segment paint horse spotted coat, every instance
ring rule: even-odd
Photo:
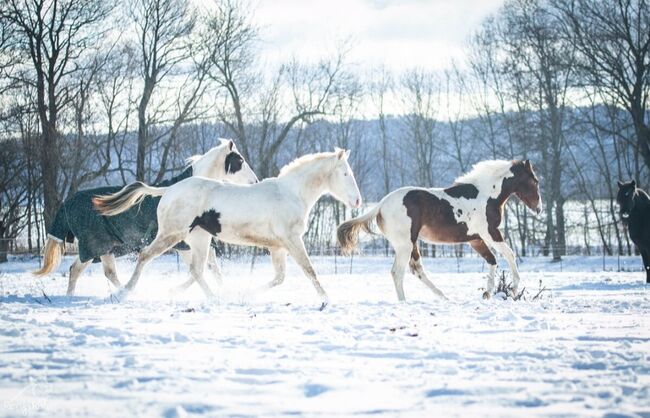
[[[158,208],[159,229],[155,240],[141,252],[134,272],[121,297],[135,287],[144,265],[181,240],[187,242],[194,251],[191,270],[192,277],[182,288],[197,280],[207,296],[214,296],[202,277],[207,252],[211,237],[230,244],[265,247],[269,249],[276,276],[267,287],[277,286],[284,281],[287,254],[291,255],[311,281],[322,301],[321,309],[327,304],[327,297],[318,280],[302,240],[307,227],[307,218],[313,206],[322,195],[329,193],[344,204],[354,207],[360,207],[361,198],[353,173],[348,163],[349,151],[338,150],[303,156],[283,168],[277,178],[270,178],[249,186],[234,185],[196,177],[188,179],[166,188],[151,188],[143,185],[97,200],[97,209],[107,215],[117,214],[127,209],[144,195],[163,195]]]
[[[641,189],[636,187],[636,182],[633,180],[627,183],[618,181],[619,190],[617,196],[617,200],[621,217],[628,230],[629,236],[636,245],[641,253],[645,272],[646,272],[646,283],[650,283],[650,197],[646,192]]]
[[[421,262],[417,243],[418,239],[432,243],[457,243],[468,242],[490,265],[487,287],[484,297],[489,297],[493,291],[496,260],[491,248],[497,249],[506,259],[513,274],[513,287],[515,292],[520,279],[513,252],[506,243],[499,228],[502,218],[504,205],[511,195],[516,195],[531,209],[539,214],[541,210],[541,200],[539,192],[539,183],[530,161],[487,161],[476,164],[471,172],[458,178],[452,186],[444,189],[438,188],[429,189],[410,187],[401,188],[385,196],[370,212],[341,224],[337,229],[338,240],[344,251],[349,252],[356,246],[360,229],[371,233],[371,224],[374,220],[395,251],[395,260],[391,271],[399,301],[404,299],[403,278],[407,264],[416,276],[436,294],[444,298],[443,293],[428,279]]]

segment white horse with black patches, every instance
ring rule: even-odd
[[[416,276],[437,295],[444,298],[444,294],[428,279],[421,262],[417,243],[418,239],[432,243],[456,243],[467,242],[491,265],[484,297],[488,298],[493,293],[496,260],[490,248],[496,249],[506,258],[513,276],[513,289],[516,294],[520,278],[514,254],[505,241],[499,228],[502,218],[504,205],[511,195],[515,194],[531,209],[539,214],[542,210],[538,179],[529,160],[521,161],[486,161],[476,164],[471,172],[458,178],[452,186],[447,188],[426,188],[407,187],[396,190],[387,195],[368,213],[341,224],[337,231],[338,240],[344,251],[351,252],[356,246],[360,229],[371,232],[371,225],[374,220],[395,251],[395,260],[391,271],[399,301],[404,301],[403,278],[407,264]]]
[[[154,188],[143,185],[101,199],[98,211],[110,216],[126,210],[147,195],[162,195],[158,210],[158,234],[152,243],[141,251],[134,273],[124,289],[126,293],[135,287],[144,266],[151,260],[181,241],[187,242],[192,249],[191,280],[180,287],[186,287],[193,280],[197,281],[209,297],[214,296],[202,277],[211,237],[231,244],[265,247],[269,249],[276,276],[268,285],[269,289],[282,283],[286,273],[286,257],[289,253],[311,281],[322,301],[321,309],[326,306],[328,299],[318,280],[305,248],[302,238],[307,229],[307,218],[313,206],[320,197],[328,193],[346,205],[357,208],[361,205],[361,196],[352,171],[348,162],[349,151],[337,149],[334,151],[308,155],[297,159],[283,168],[277,178],[270,178],[249,186],[234,185],[196,177],[190,178],[166,188]]]
[[[120,287],[115,265],[115,258],[137,251],[151,241],[156,227],[156,209],[159,199],[155,198],[145,200],[136,208],[109,220],[100,215],[93,207],[93,198],[97,195],[102,195],[121,191],[121,187],[108,186],[80,191],[69,197],[58,210],[54,220],[48,231],[48,236],[44,250],[44,262],[42,268],[33,273],[40,276],[51,273],[60,263],[65,250],[65,241],[71,243],[76,239],[78,243],[78,255],[70,268],[67,295],[74,296],[77,280],[91,262],[102,261],[105,275],[115,287]],[[186,169],[178,176],[162,182],[161,185],[169,185],[191,176],[199,176],[242,184],[254,183],[258,181],[256,176],[231,140],[221,139],[219,144],[202,155],[193,156],[188,159]],[[209,259],[208,267],[217,280],[221,280],[215,253],[211,251]],[[191,258],[191,250],[177,248],[181,257],[188,265]]]

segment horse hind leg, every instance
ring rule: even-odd
[[[115,258],[113,254],[106,254],[100,257],[105,275],[108,280],[118,289],[121,285],[121,284],[117,276]]]
[[[272,261],[275,271],[275,278],[264,287],[268,288],[272,288],[279,285],[283,283],[286,273],[286,264],[287,250],[283,248],[271,248],[270,251]]]
[[[403,280],[406,268],[409,263],[411,255],[411,247],[410,243],[406,245],[396,245],[392,243],[395,253],[395,257],[391,272],[397,296],[399,301],[405,301],[405,296],[403,288]]]
[[[489,299],[494,291],[495,283],[495,275],[497,264],[496,259],[493,253],[487,245],[481,238],[476,240],[470,241],[470,245],[478,254],[482,256],[489,265],[489,271],[487,285],[486,290],[483,294],[483,299]]]
[[[67,292],[66,291],[67,296],[74,296],[76,285],[78,279],[82,273],[90,263],[90,261],[85,262],[81,262],[80,258],[76,258],[74,262],[70,267],[69,274],[69,280]]]
[[[133,290],[137,284],[143,268],[148,262],[162,254],[184,238],[184,234],[177,234],[161,235],[159,230],[159,233],[151,244],[143,249],[139,254],[137,264],[129,282],[125,285],[124,290],[127,292]]]
[[[409,264],[412,273],[423,283],[438,296],[448,301],[448,299],[441,290],[438,289],[428,278],[421,262],[421,259],[417,244],[414,244],[411,254],[411,258]]]

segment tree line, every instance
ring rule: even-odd
[[[444,72],[415,68],[400,72],[384,68],[365,68],[348,62],[353,43],[339,43],[317,60],[292,59],[280,65],[268,65],[259,56],[262,35],[250,4],[233,0],[218,0],[205,7],[186,0],[6,0],[0,9],[0,246],[21,234],[27,237],[27,247],[37,249],[62,200],[79,190],[102,184],[124,184],[136,180],[155,183],[182,169],[185,157],[208,150],[220,136],[233,138],[260,178],[276,175],[281,166],[299,154],[339,146],[353,149],[351,161],[366,200],[376,200],[401,185],[443,186],[479,160],[493,158],[531,158],[541,179],[545,211],[541,219],[535,219],[517,202],[507,207],[506,235],[521,253],[552,255],[556,260],[566,254],[572,238],[583,233],[585,247],[598,246],[610,254],[633,251],[615,211],[616,179],[635,178],[643,185],[649,185],[650,149],[647,102],[650,89],[650,5],[642,0],[510,0],[472,32],[466,48],[466,62],[452,62]],[[309,241],[313,247],[330,245],[334,223],[347,216],[343,207],[325,199],[318,203],[310,220]],[[583,201],[584,223],[565,213],[573,201]],[[435,255],[436,247],[425,247],[425,254]]]

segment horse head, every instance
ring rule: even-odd
[[[629,217],[635,206],[635,198],[638,193],[635,180],[630,180],[632,181],[626,182],[618,181],[618,185],[617,202],[619,206],[619,212],[622,219],[627,220]]]
[[[539,186],[539,181],[529,160],[517,161],[513,164],[512,170],[514,174],[515,185],[513,193],[530,209],[539,215],[542,210],[542,203]]]
[[[353,208],[360,208],[362,200],[358,186],[356,182],[354,174],[348,162],[348,158],[350,154],[350,150],[345,150],[336,148],[335,153],[337,160],[334,168],[329,178],[329,191],[336,199]]]
[[[238,151],[236,146],[232,140],[221,139],[221,143],[211,149],[202,156],[192,157],[189,160],[193,167],[193,176],[201,176],[213,179],[226,181],[237,184],[252,184],[258,182],[258,178],[244,158]]]

